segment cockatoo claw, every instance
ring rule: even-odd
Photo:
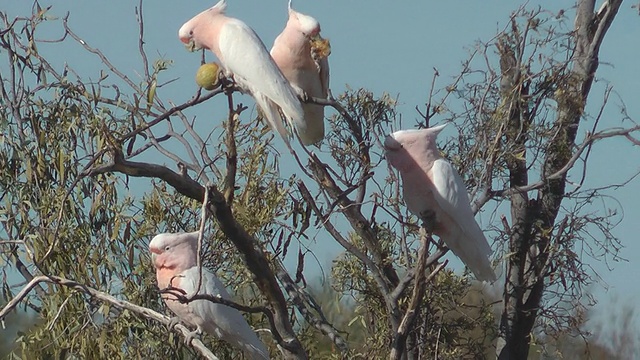
[[[175,316],[171,318],[169,324],[168,323],[168,327],[171,331],[171,329],[175,328],[175,326],[181,322],[180,318],[176,316]]]
[[[430,233],[432,233],[436,222],[436,215],[435,211],[431,210],[427,209],[429,210],[425,210],[420,213],[420,217],[422,221],[422,226]]]
[[[292,87],[296,93],[303,103],[305,103],[309,102],[310,97],[308,93],[305,90],[298,86],[292,84]]]
[[[194,338],[198,338],[201,336],[202,332],[201,328],[199,326],[193,331],[188,333],[185,337],[185,343],[186,345],[190,345]]]

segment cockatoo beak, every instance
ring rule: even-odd
[[[184,43],[185,44],[185,48],[190,52],[193,52],[199,50],[200,48],[196,45],[194,40],[193,39],[193,38],[186,37],[184,38],[180,38],[180,41]]]

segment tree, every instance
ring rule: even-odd
[[[579,1],[575,28],[566,28],[565,15],[521,8],[510,19],[509,26],[492,41],[478,45],[454,82],[437,91],[437,72],[420,126],[428,126],[436,115],[457,125],[460,136],[442,149],[464,175],[477,211],[495,204],[500,213],[508,203],[512,211],[489,228],[498,248],[496,264],[506,264],[504,295],[499,328],[492,315],[492,304],[471,294],[472,280],[455,275],[442,260],[447,251],[402,205],[400,182],[383,160],[381,140],[398,122],[395,98],[361,89],[348,91],[335,98],[306,100],[336,109],[322,148],[280,154],[273,134],[261,120],[253,118],[231,81],[206,94],[200,90],[182,104],[171,104],[161,97],[170,75],[170,59],[150,61],[145,46],[142,1],[138,6],[140,77],[137,81],[68,27],[67,18],[55,19],[35,2],[31,16],[13,19],[1,12],[0,46],[6,55],[0,74],[0,125],[4,131],[0,146],[3,239],[1,255],[29,282],[0,311],[0,320],[20,303],[37,308],[42,323],[20,339],[20,353],[29,358],[77,356],[191,358],[196,352],[207,358],[233,357],[234,349],[207,337],[187,345],[164,326],[169,324],[149,262],[147,242],[157,232],[203,230],[203,264],[214,269],[237,296],[231,305],[245,312],[254,328],[267,328],[261,335],[273,353],[289,359],[326,357],[459,358],[490,357],[496,336],[498,359],[525,359],[537,335],[552,336],[581,329],[569,307],[587,306],[579,300],[591,275],[576,252],[589,235],[614,257],[620,245],[610,232],[616,215],[590,206],[602,189],[582,189],[585,167],[594,141],[621,136],[638,145],[639,126],[599,130],[600,115],[584,111],[598,62],[598,49],[622,2],[609,1],[596,11],[594,1]],[[340,295],[353,297],[357,305],[347,323],[330,318],[305,287],[307,248],[314,227],[323,229],[321,241],[334,241],[346,250],[332,267],[331,283]],[[97,71],[92,77],[82,76],[71,67],[52,64],[41,47],[72,43],[95,56]],[[296,274],[289,274],[281,262],[287,253],[298,250]],[[44,24],[62,27],[59,39],[37,37]],[[227,107],[205,115],[196,111],[225,96]],[[595,126],[581,139],[578,128],[584,118],[592,118]],[[295,162],[295,174],[281,176],[280,161]],[[368,339],[365,348],[353,343],[349,329]],[[570,172],[580,178],[568,191],[566,183]]]

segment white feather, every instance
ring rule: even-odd
[[[192,316],[189,322],[201,320],[200,325],[204,331],[215,335],[221,339],[233,344],[242,349],[254,359],[268,359],[268,351],[238,310],[225,305],[213,303],[207,300],[195,300],[188,304],[189,311]],[[231,301],[231,297],[219,279],[207,269],[203,269],[199,294],[207,294],[220,297]],[[193,267],[182,272],[180,280],[180,288],[185,291],[188,297],[195,293],[199,276],[197,267]]]
[[[219,47],[223,62],[228,71],[232,72],[237,83],[248,89],[259,102],[271,101],[278,105],[287,119],[295,125],[302,121],[304,116],[302,106],[295,93],[270,56],[263,43],[252,29],[244,23],[236,19],[231,18],[222,28],[219,35]],[[278,113],[268,109],[267,105],[259,104],[273,127],[282,135],[284,126]],[[288,136],[283,137],[288,143]],[[258,100],[258,96],[263,98]]]
[[[431,170],[433,184],[435,189],[434,197],[442,210],[452,218],[463,232],[462,236],[449,239],[443,239],[470,269],[482,280],[495,280],[495,275],[489,263],[488,258],[492,251],[481,229],[475,220],[465,185],[461,177],[452,165],[446,159],[438,159],[433,162]]]

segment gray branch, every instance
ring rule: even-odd
[[[306,359],[307,355],[296,335],[288,318],[288,312],[284,296],[264,254],[258,247],[257,242],[236,220],[224,196],[215,186],[211,186],[209,190],[211,195],[209,210],[225,235],[231,241],[244,257],[244,262],[253,275],[255,283],[267,299],[273,310],[274,318],[278,333],[282,335],[282,339],[278,344],[283,348],[287,359]],[[178,174],[164,166],[125,160],[119,150],[114,150],[113,161],[109,164],[97,167],[88,171],[89,176],[109,172],[117,172],[136,177],[158,178],[166,182],[180,193],[195,200],[203,202],[205,188],[189,177]]]
[[[320,307],[310,295],[296,284],[290,276],[279,259],[276,259],[276,267],[277,265],[276,275],[286,290],[292,302],[303,316],[305,320],[330,339],[343,354],[348,353],[349,349],[347,343],[340,335],[337,329],[332,326],[325,317]],[[310,309],[315,310],[314,314]]]

